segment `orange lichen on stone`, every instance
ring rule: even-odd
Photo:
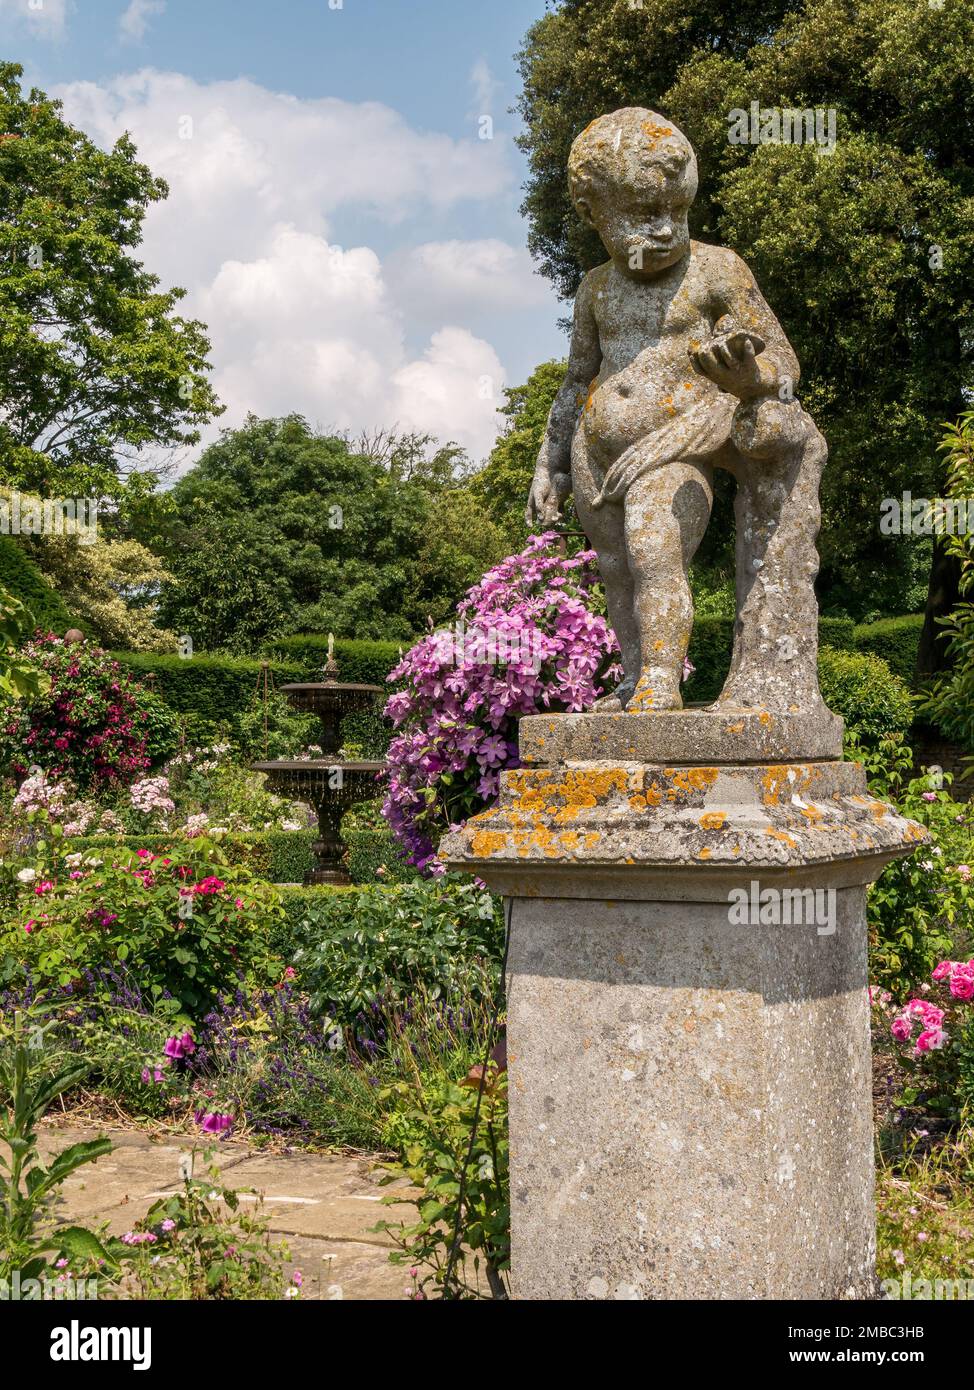
[[[870,807],[871,812],[873,816],[877,821],[882,820],[888,814],[889,808],[887,805],[879,801],[874,801]]]
[[[772,827],[768,827],[765,831],[766,834],[797,849],[798,842],[790,835],[783,831],[780,831]]]
[[[719,830],[723,828],[727,818],[726,813],[722,811],[706,812],[700,819],[700,824],[703,829],[712,830]]]
[[[648,143],[653,144],[662,138],[673,134],[673,127],[661,126],[650,120],[641,123],[641,129],[646,136]]]
[[[744,729],[744,722],[743,720],[736,723],[727,725],[725,731],[729,733],[741,733]]]
[[[813,781],[813,772],[808,766],[770,766],[761,780],[764,805],[778,806],[782,794],[790,795],[806,789]]]
[[[710,859],[712,852],[709,847],[703,847],[699,852],[698,857],[702,859]]]
[[[759,715],[759,722],[766,727],[772,723],[772,716],[766,711],[762,711]]]
[[[497,851],[507,847],[508,839],[507,833],[497,831],[479,830],[471,837],[471,852],[478,857],[488,857]]]
[[[718,772],[716,768],[695,767],[676,770],[667,769],[664,775],[673,783],[666,793],[667,799],[674,802],[691,797],[693,793],[704,791],[716,781]]]

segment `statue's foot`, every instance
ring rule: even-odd
[[[787,691],[784,705],[781,689],[764,689],[757,685],[725,688],[715,702],[706,708],[712,712],[723,713],[730,711],[752,710],[779,711],[793,713],[815,713],[824,706],[820,692],[816,689],[804,692],[791,689]]]
[[[615,713],[624,711],[631,697],[636,685],[635,678],[625,677],[613,692],[598,698],[592,705],[592,710],[602,713]]]
[[[678,682],[672,675],[657,668],[651,668],[643,672],[626,707],[628,713],[638,713],[661,710],[679,710],[683,708]]]

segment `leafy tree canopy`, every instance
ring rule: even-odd
[[[119,490],[119,467],[142,446],[173,446],[197,441],[198,427],[220,409],[207,379],[209,345],[203,325],[173,312],[184,291],[163,288],[135,257],[148,204],[167,197],[168,187],[137,160],[133,142],[125,135],[106,153],[63,119],[60,104],[36,89],[22,94],[20,66],[2,62],[0,74],[0,480],[48,495],[112,494]]]
[[[337,636],[403,640],[449,615],[462,592],[504,551],[501,534],[455,479],[466,463],[453,446],[433,450],[427,437],[388,438],[370,454],[355,451],[346,439],[315,433],[301,416],[267,420],[250,417],[242,428],[224,433],[168,495],[166,508],[138,514],[152,526],[151,542],[175,578],[163,587],[159,620],[192,639],[196,648],[254,651],[271,636],[333,630]]]

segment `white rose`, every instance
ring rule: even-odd
[[[17,872],[16,876],[19,881],[25,883],[32,882],[36,877],[36,870],[32,868],[25,868]]]

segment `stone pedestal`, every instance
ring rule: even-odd
[[[814,716],[757,712],[531,717],[521,722],[522,769],[505,774],[499,805],[445,840],[440,853],[452,869],[472,871],[513,901],[508,987],[508,1052],[511,1123],[512,1279],[514,1297],[530,1299],[808,1299],[870,1297],[874,1290],[873,1171],[865,891],[887,862],[921,844],[926,832],[868,794],[860,767],[840,761],[841,723],[823,709]],[[673,762],[659,756],[666,745],[679,751]]]

